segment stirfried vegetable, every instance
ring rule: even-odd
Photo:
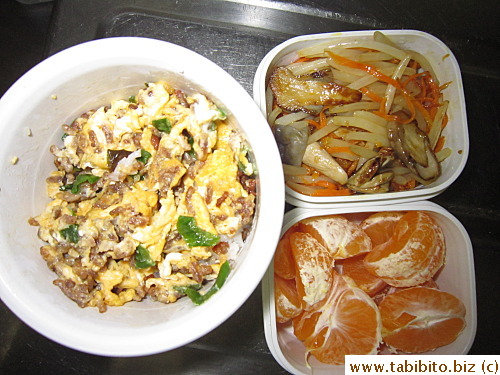
[[[92,184],[96,183],[99,179],[101,177],[88,174],[80,174],[76,176],[75,180],[72,184],[64,185],[59,189],[63,191],[70,190],[72,194],[77,194],[80,192],[81,184],[87,182],[91,184]]]
[[[230,273],[230,265],[226,260],[221,266],[217,277],[215,282],[208,291],[204,295],[197,291],[202,287],[199,284],[187,286],[179,286],[175,287],[176,290],[187,295],[192,301],[196,305],[200,305],[206,301],[218,291],[222,287]]]
[[[177,223],[177,229],[179,233],[186,242],[190,247],[201,246],[215,246],[220,240],[219,236],[206,231],[202,229],[197,226],[196,221],[194,217],[186,216],[179,216]]]
[[[309,46],[296,52],[299,58],[289,65],[277,67],[271,75],[266,101],[270,109],[268,119],[276,138],[285,167],[285,179],[289,187],[305,195],[318,196],[407,190],[435,181],[441,174],[441,163],[452,151],[444,146],[446,141],[441,132],[447,123],[448,101],[443,99],[443,91],[450,83],[440,84],[430,63],[422,54],[398,45],[381,32],[375,32],[372,40],[328,41]]]
[[[78,232],[78,228],[79,228],[78,224],[72,224],[67,227],[61,230],[60,231],[61,236],[66,240],[69,242],[74,243],[78,243],[80,237]]]
[[[135,267],[138,268],[145,268],[152,267],[156,265],[156,262],[152,260],[151,256],[149,252],[146,248],[141,245],[138,245],[135,252]]]

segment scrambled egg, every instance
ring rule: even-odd
[[[47,179],[47,192],[51,201],[40,215],[30,219],[30,223],[39,227],[39,236],[46,244],[41,247],[41,255],[58,277],[54,282],[70,298],[82,307],[93,306],[104,312],[108,306],[120,306],[129,301],[140,301],[147,297],[165,303],[174,302],[184,295],[179,286],[201,285],[216,278],[222,263],[231,258],[235,244],[239,246],[253,220],[255,201],[255,172],[249,157],[249,148],[237,130],[227,124],[225,113],[201,93],[189,95],[161,81],[149,84],[128,100],[117,100],[107,106],[86,112],[69,125],[64,125],[63,147],[51,146],[56,169]],[[196,228],[217,238],[217,244],[189,246],[184,234],[178,231],[178,220],[180,216],[195,218]]]

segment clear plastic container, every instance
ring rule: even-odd
[[[312,197],[299,193],[286,186],[286,201],[294,206],[307,208],[320,207],[326,208],[330,207],[378,205],[385,204],[389,201],[393,203],[402,203],[419,200],[428,199],[437,195],[453,183],[461,173],[468,159],[469,144],[466,111],[462,80],[459,66],[456,59],[450,49],[441,41],[435,37],[425,32],[413,30],[383,30],[382,32],[393,40],[396,44],[423,54],[430,62],[441,84],[452,82],[443,92],[444,98],[450,102],[448,109],[449,122],[443,132],[446,139],[446,146],[452,150],[452,155],[442,162],[442,175],[431,184],[408,191],[373,194],[358,194],[349,196],[331,197]],[[340,40],[351,41],[363,39],[372,39],[374,31],[349,31],[307,35],[291,38],[272,49],[261,62],[254,77],[253,96],[263,113],[267,115],[271,111],[266,106],[266,89],[270,75],[274,68],[294,61],[297,57],[296,51],[308,46],[330,40]]]
[[[464,227],[457,219],[446,210],[438,205],[427,201],[383,206],[369,205],[362,207],[347,207],[336,209],[313,209],[295,208],[288,212],[285,216],[282,234],[295,223],[308,217],[332,214],[341,214],[355,221],[360,221],[370,213],[385,211],[399,211],[420,210],[428,212],[441,227],[444,232],[447,250],[445,264],[439,273],[436,279],[440,289],[456,296],[463,302],[466,308],[466,326],[456,341],[446,346],[440,347],[434,351],[421,354],[440,355],[456,355],[467,354],[474,340],[477,323],[475,279],[472,244]],[[274,295],[274,275],[272,263],[263,280],[262,287],[263,303],[264,309],[263,314],[266,340],[270,350],[278,363],[285,369],[294,374],[344,374],[344,366],[337,366],[321,363],[311,356],[309,358],[310,369],[305,362],[305,346],[294,336],[292,327],[277,327],[276,321]]]

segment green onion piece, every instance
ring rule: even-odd
[[[188,144],[191,145],[191,148],[188,152],[187,150],[188,155],[190,155],[193,159],[197,159],[197,155],[195,151],[193,146],[194,144],[194,138],[190,135],[192,134],[188,134],[187,137]]]
[[[88,174],[79,174],[75,179],[74,183],[62,186],[61,186],[59,190],[63,191],[70,190],[72,194],[78,194],[80,191],[80,185],[83,183],[87,182],[91,184],[92,184],[96,183],[99,179],[101,177]]]
[[[136,104],[137,103],[136,96],[132,95],[134,96],[130,96],[128,99],[129,102],[132,103]]]
[[[76,243],[78,242],[80,237],[78,232],[78,228],[79,228],[78,224],[72,224],[67,227],[61,230],[60,229],[60,233],[65,240],[72,243]]]
[[[238,161],[237,165],[239,170],[244,173],[246,174],[246,168],[244,164],[240,161]]]
[[[138,245],[135,252],[135,267],[140,269],[145,268],[151,267],[156,265],[156,263],[151,257],[149,252],[146,248],[141,245]]]
[[[190,298],[195,305],[200,305],[209,299],[214,294],[221,289],[227,278],[230,272],[230,265],[226,260],[221,266],[217,277],[215,282],[209,290],[205,294],[201,294],[196,290],[200,288],[200,284],[196,284],[191,286],[178,286],[174,287],[176,290],[185,294]]]
[[[167,118],[160,118],[162,119],[157,119],[152,121],[152,125],[160,131],[168,133],[171,131],[172,127],[171,121]]]
[[[148,160],[150,159],[152,155],[147,151],[143,149],[141,149],[141,156],[135,159],[145,164],[147,164]]]
[[[61,135],[61,140],[63,140],[68,136],[70,135],[67,133],[63,133],[62,137]]]
[[[189,247],[206,246],[215,246],[220,240],[219,236],[206,231],[198,227],[194,217],[184,216],[179,216],[177,223],[177,229],[179,233],[187,243]]]
[[[218,119],[223,120],[225,120],[227,117],[227,113],[226,115],[225,111],[220,108],[217,108],[217,109],[219,113]]]

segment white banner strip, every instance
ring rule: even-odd
[[[345,357],[346,361],[345,366],[345,374],[373,374],[382,373],[386,375],[417,374],[452,374],[457,373],[466,374],[482,374],[486,375],[495,374],[500,374],[500,355],[376,355],[372,356],[368,355],[349,355]]]

